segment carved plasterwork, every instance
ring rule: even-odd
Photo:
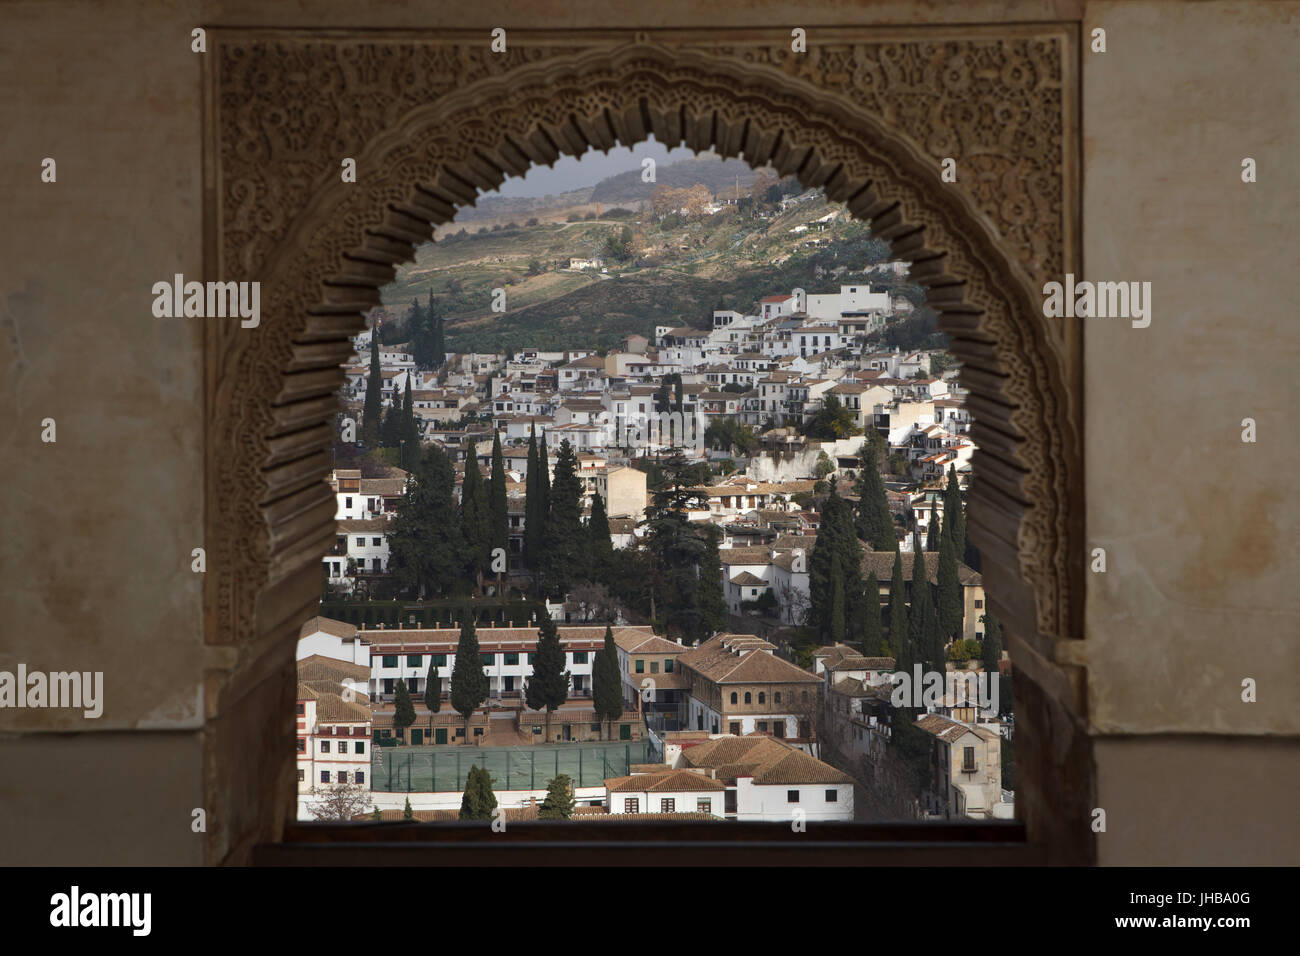
[[[1075,330],[1043,320],[1035,289],[1075,265],[1071,33],[1048,26],[960,32],[830,32],[806,54],[791,54],[787,38],[684,34],[512,35],[508,54],[492,54],[484,36],[346,36],[216,31],[209,76],[213,234],[209,278],[262,281],[262,322],[255,331],[222,325],[209,336],[209,523],[211,643],[240,644],[258,637],[259,595],[318,559],[334,533],[334,502],[327,486],[332,419],[349,334],[420,238],[505,177],[567,154],[655,137],[775,166],[845,203],[913,265],[953,340],[978,425],[971,527],[1011,628],[1049,640],[1072,636],[1080,597],[1074,573],[1080,480]],[[358,183],[341,183],[342,158],[357,158]],[[957,159],[957,183],[939,179],[944,157]]]

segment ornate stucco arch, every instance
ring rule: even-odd
[[[295,630],[318,596],[320,555],[334,538],[334,500],[327,483],[334,399],[362,314],[436,226],[507,177],[567,155],[655,138],[765,164],[826,190],[911,262],[961,361],[978,443],[970,521],[994,607],[1019,640],[1017,664],[1077,717],[1083,705],[1063,644],[1078,636],[1081,466],[1078,449],[1077,330],[1043,319],[1036,288],[1074,265],[1072,34],[1056,26],[966,35],[837,36],[796,56],[783,38],[632,34],[577,38],[512,34],[510,53],[491,54],[485,37],[371,38],[219,32],[210,68],[211,279],[262,281],[261,327],[216,326],[209,335],[208,519],[210,564],[209,643],[237,647],[235,672]],[[939,163],[947,155],[958,160],[958,183],[943,183]],[[357,158],[358,183],[340,182],[342,158]]]

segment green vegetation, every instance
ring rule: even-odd
[[[613,347],[628,333],[649,334],[656,324],[700,325],[714,307],[751,311],[761,296],[807,284],[809,276],[825,276],[828,283],[858,279],[912,301],[918,310],[881,332],[884,343],[913,349],[938,339],[935,313],[924,307],[924,292],[910,280],[870,268],[888,258],[888,244],[873,238],[865,225],[842,217],[827,224],[824,233],[791,233],[792,229],[839,207],[816,195],[782,213],[774,202],[800,190],[797,182],[771,180],[762,193],[714,214],[699,210],[691,214],[612,211],[599,217],[574,210],[568,222],[543,222],[521,227],[513,223],[489,230],[448,232],[416,251],[416,262],[399,270],[397,281],[385,289],[385,341],[417,341],[417,325],[429,339],[436,323],[445,348],[457,351],[486,351],[530,346],[544,340],[550,348]],[[692,178],[677,185],[671,172],[684,163],[659,168],[659,185],[679,186],[682,195],[701,182],[716,194],[731,196],[735,177],[713,184],[710,174],[732,164],[701,160]],[[569,258],[605,257],[608,275],[566,270]],[[507,313],[491,312],[492,289],[507,288]],[[396,306],[416,298],[429,304],[413,311]],[[431,349],[422,337],[417,362]]]
[[[564,774],[560,774],[548,783],[547,794],[539,808],[538,817],[544,820],[566,820],[571,818],[574,810],[575,803],[570,776]]]

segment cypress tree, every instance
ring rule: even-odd
[[[549,782],[546,796],[539,809],[538,818],[548,820],[566,820],[572,817],[575,804],[570,777],[564,774],[560,774]]]
[[[409,797],[406,797],[403,813],[403,819],[406,821],[410,821],[414,820],[414,813],[410,803]]]
[[[430,329],[433,343],[432,350],[432,361],[435,368],[440,368],[446,362],[445,333],[444,319],[440,310],[435,307],[432,291],[430,291],[430,299],[427,319]]]
[[[393,719],[393,727],[399,734],[414,723],[416,717],[411,697],[405,681],[400,679],[396,683],[395,698],[395,707]]]
[[[441,707],[441,681],[439,669],[434,663],[431,655],[430,664],[426,676],[426,689],[424,695],[424,704],[431,715],[438,713]]]
[[[905,670],[910,668],[915,659],[915,655],[908,642],[909,623],[908,618],[908,608],[901,552],[896,550],[891,579],[890,594],[890,612],[889,645],[896,660],[896,669]]]
[[[556,462],[554,479],[549,492],[549,508],[544,537],[543,581],[547,589],[556,589],[561,594],[584,578],[587,565],[587,536],[581,520],[582,485],[577,473],[577,455],[570,442],[565,438],[560,445]]]
[[[400,584],[415,591],[421,599],[427,590],[448,591],[461,579],[464,547],[459,514],[454,498],[454,474],[450,461],[439,445],[433,444],[420,459],[403,498],[399,504],[390,539],[390,564]]]
[[[889,508],[885,487],[879,471],[876,445],[868,441],[863,444],[861,453],[862,465],[855,486],[855,492],[859,498],[855,520],[857,536],[865,540],[877,551],[897,550],[898,545],[892,513]]]
[[[543,434],[540,441],[538,453],[538,488],[541,501],[540,513],[542,517],[543,525],[548,521],[551,510],[551,499],[552,485],[546,436]]]
[[[549,729],[552,712],[567,701],[570,676],[565,666],[565,655],[555,623],[543,606],[540,612],[542,619],[534,655],[533,674],[526,682],[525,697],[528,708],[535,710],[546,709],[546,740],[549,741]]]
[[[716,526],[708,525],[704,530],[706,541],[699,562],[699,579],[696,597],[699,613],[700,639],[705,639],[724,629],[727,623],[727,611],[722,580],[722,568],[719,550],[721,532]]]
[[[924,553],[916,546],[920,541],[914,541],[914,552],[912,582],[912,598],[908,613],[908,639],[912,650],[918,659],[929,669],[944,672],[944,663],[941,632],[924,561]]]
[[[832,555],[831,566],[831,594],[829,628],[829,636],[832,644],[842,643],[845,636],[845,604],[844,583],[839,552],[835,551]]]
[[[409,472],[414,470],[414,465],[420,456],[420,436],[419,429],[414,416],[413,395],[414,387],[413,374],[408,373],[407,380],[407,386],[404,392],[403,421],[401,453],[401,468]]]
[[[493,442],[490,486],[490,531],[489,540],[491,549],[499,549],[508,554],[509,540],[507,481],[503,455],[499,432],[494,431]]]
[[[1003,646],[1000,622],[992,615],[986,613],[979,618],[984,625],[984,635],[982,645],[982,660],[985,673],[992,675],[987,679],[992,680],[999,674]]]
[[[362,437],[368,449],[377,448],[381,437],[383,408],[382,401],[382,374],[378,351],[378,338],[379,326],[377,321],[372,329],[370,366],[363,414]]]
[[[477,637],[472,612],[467,607],[463,616],[451,681],[450,696],[452,707],[466,720],[465,741],[469,741],[469,721],[476,708],[486,700],[489,690],[489,681],[483,670],[480,647]]]
[[[385,409],[381,431],[381,444],[387,448],[399,448],[404,428],[402,398],[399,394],[394,400],[392,404]]]
[[[861,634],[862,651],[865,656],[876,657],[883,656],[883,637],[881,619],[881,610],[878,581],[873,571],[868,574],[864,590],[863,628]]]
[[[945,530],[951,535],[956,555],[959,561],[966,554],[966,541],[965,520],[963,510],[963,501],[954,464],[950,466],[944,496],[944,512]]]
[[[475,443],[471,442],[468,447],[462,488],[461,507],[462,526],[465,542],[465,561],[468,572],[480,581],[484,569],[488,566],[491,544],[491,517],[488,496],[479,468]]]
[[[938,570],[937,568],[938,590],[938,603],[937,608],[940,633],[945,641],[961,637],[963,617],[962,591],[958,576],[958,566],[954,543],[945,526],[945,533],[940,536]]]
[[[932,512],[932,516],[927,526],[925,542],[925,552],[934,552],[938,550],[939,532],[939,522],[935,520]]]
[[[541,500],[538,478],[540,463],[534,425],[530,425],[525,483],[525,505],[524,556],[526,565],[531,569],[536,569],[539,560],[543,522],[539,515]]]
[[[841,640],[848,632],[861,628],[862,583],[861,576],[861,551],[851,509],[833,488],[824,506],[812,555],[809,564],[809,624],[816,630],[819,641],[835,640],[833,635],[838,631]],[[841,617],[836,625],[836,589]]]
[[[587,536],[589,540],[589,549],[591,576],[593,580],[606,581],[613,559],[613,547],[606,509],[602,496],[597,491],[592,498],[591,512],[587,525]]]
[[[622,684],[617,655],[617,650],[611,627],[607,625],[603,649],[597,651],[593,663],[593,704],[598,720],[609,722],[619,717],[622,712]],[[610,735],[607,729],[606,739]]]
[[[489,770],[474,765],[470,769],[467,779],[459,816],[459,820],[491,821],[497,805],[497,800],[492,789],[493,781]]]

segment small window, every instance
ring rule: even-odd
[[[506,666],[517,666],[519,663],[519,653],[506,653],[504,656],[504,662]]]
[[[365,784],[365,777],[364,772],[356,771],[354,777],[354,782],[357,784]]]
[[[306,753],[306,743],[305,739],[301,737],[297,739],[297,751],[300,753]]]
[[[975,609],[979,609],[983,608],[984,604],[983,600],[976,599],[974,603]]]
[[[297,770],[298,778],[298,782],[305,782],[305,770],[301,769]]]
[[[586,664],[588,661],[588,652],[584,651],[573,652],[573,662],[576,664]]]
[[[320,753],[328,753],[331,751],[330,740],[322,740],[320,743]]]
[[[398,655],[384,655],[382,658],[382,666],[386,668],[391,668],[398,667]]]
[[[353,500],[351,496],[347,496],[345,499],[345,506],[347,509],[351,509]]]
[[[422,654],[407,654],[407,665],[417,667],[422,665]]]
[[[301,715],[305,715],[305,703],[300,702],[296,704],[296,713],[301,716]]]
[[[330,771],[321,771],[321,783],[330,783]]]
[[[448,655],[444,654],[436,654],[432,656],[433,658],[433,664],[437,667],[445,667],[447,664]]]
[[[378,547],[382,546],[382,539],[378,537],[372,537],[372,547]]]
[[[730,701],[733,705],[738,703],[738,696],[737,692],[732,692],[730,696]]]
[[[650,670],[652,674],[659,673],[659,661],[650,661]]]
[[[356,741],[354,745],[354,749],[355,753],[360,754],[365,754],[365,741]]]
[[[671,813],[675,812],[675,799],[671,798],[662,798],[661,803],[660,812],[665,813]]]
[[[346,754],[348,751],[348,741],[338,741],[338,752],[341,754]]]
[[[825,802],[833,803],[838,801],[838,791],[834,789],[827,789],[825,792]]]
[[[639,813],[639,798],[625,798],[624,803],[624,813]]]
[[[711,798],[697,798],[697,812],[711,813]]]
[[[781,703],[781,692],[774,692],[774,703],[779,704]]]
[[[752,704],[752,696],[750,692],[745,692],[744,697],[744,704]]]
[[[495,663],[495,654],[489,653],[481,653],[480,657],[481,659],[481,664],[485,666],[493,666]]]
[[[673,671],[674,663],[673,659],[669,658],[664,661],[664,669],[665,673],[672,673]]]
[[[787,803],[799,803],[799,790],[787,790]]]
[[[645,661],[642,659],[637,659],[635,662],[635,673],[645,673]]]
[[[759,692],[758,697],[758,704],[766,704],[766,694],[763,692]]]
[[[474,727],[473,730],[473,737],[479,737],[483,736],[484,730],[482,727]]]
[[[364,537],[356,537],[355,542],[357,547],[365,547],[365,541]]]

